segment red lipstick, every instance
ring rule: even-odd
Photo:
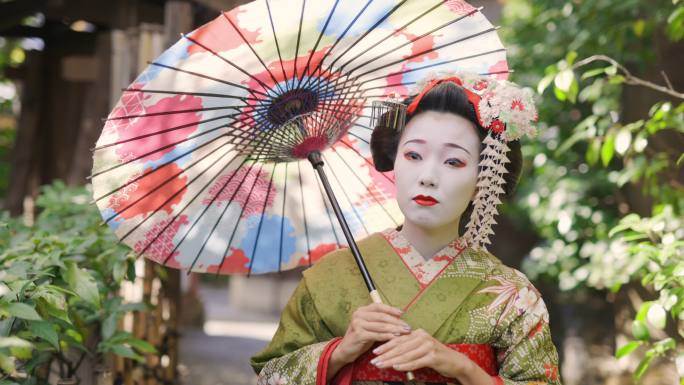
[[[432,206],[438,203],[439,203],[436,199],[430,196],[418,195],[412,198],[418,204],[424,206]]]

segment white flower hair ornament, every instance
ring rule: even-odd
[[[510,162],[506,155],[509,150],[507,142],[519,139],[523,136],[533,137],[537,134],[534,124],[538,117],[531,90],[521,88],[513,83],[471,73],[457,72],[436,76],[432,76],[416,84],[419,91],[416,96],[408,106],[398,103],[390,103],[404,111],[397,114],[411,116],[416,110],[423,96],[440,83],[452,82],[464,90],[480,124],[487,131],[480,157],[476,196],[473,202],[473,209],[463,238],[472,248],[486,250],[486,245],[490,244],[490,236],[494,234],[492,226],[497,223],[494,218],[498,213],[497,206],[502,203],[500,198],[504,191],[506,164]],[[402,131],[404,119],[393,119],[403,123],[395,128]],[[379,112],[374,111],[373,116],[380,116]],[[384,106],[387,110],[387,102],[381,102]]]

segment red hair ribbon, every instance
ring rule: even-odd
[[[466,93],[469,102],[473,105],[477,118],[482,126],[482,121],[480,117],[479,107],[479,103],[481,99],[480,96],[463,86],[463,82],[461,78],[454,76],[441,79],[434,79],[430,81],[408,106],[406,110],[408,114],[413,114],[424,96],[426,94],[436,86],[445,82],[451,82],[461,87]]]

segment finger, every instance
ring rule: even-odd
[[[414,371],[422,368],[431,367],[431,359],[427,354],[417,359],[399,364],[395,364],[391,367],[398,371],[403,371],[401,372],[410,371]]]
[[[398,357],[402,356],[410,352],[415,351],[421,347],[422,341],[412,338],[406,339],[400,342],[396,340],[404,337],[398,337],[390,341],[395,345],[388,349],[383,353],[377,356],[374,360],[378,363],[382,363],[382,366],[378,367],[387,367],[397,362]]]
[[[410,349],[399,355],[389,359],[383,360],[383,367],[390,367],[401,366],[421,359],[428,356],[432,352],[428,344],[422,344]]]
[[[422,339],[422,336],[416,333],[416,331],[411,331],[410,334],[405,334],[399,337],[397,337],[382,345],[381,345],[373,350],[373,353],[379,356],[393,349],[399,345],[402,345],[408,343],[408,341],[415,339]]]
[[[377,333],[388,333],[392,334],[396,336],[405,335],[410,333],[410,329],[408,329],[403,326],[399,326],[382,322],[372,322],[364,321],[360,323],[362,329],[366,331]]]
[[[403,328],[407,331],[411,331],[410,325],[404,321],[394,316],[385,313],[379,312],[367,312],[362,315],[363,319],[374,322],[382,322],[395,325]]]
[[[399,317],[404,313],[401,309],[387,305],[387,304],[375,303],[368,305],[358,308],[364,312],[379,312],[387,314],[395,317]]]
[[[389,341],[397,336],[392,333],[380,333],[367,331],[363,330],[357,334],[359,340],[366,342],[382,342]]]
[[[374,349],[373,353],[377,355],[383,354],[382,353],[392,349],[396,346],[403,343],[409,338],[410,338],[410,335],[403,335],[401,336],[396,336],[385,343]]]

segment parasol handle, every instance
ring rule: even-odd
[[[317,172],[322,183],[329,200],[333,208],[348,244],[364,280],[369,292],[377,291],[356,243],[354,240],[345,218],[336,199],[323,168],[322,169],[323,163],[320,152],[314,151],[307,156],[307,157]]]
[[[377,291],[356,243],[353,237],[343,214],[336,199],[323,168],[323,161],[320,152],[314,151],[308,155],[308,159],[317,172],[342,229],[349,246],[367,287],[371,298],[374,303],[383,303],[378,291]],[[413,382],[415,379],[413,372],[409,371],[405,373],[408,381]]]
[[[373,290],[369,292],[369,293],[373,303],[382,304],[383,302],[378,291],[377,290]],[[410,383],[415,381],[415,376],[412,371],[407,371],[406,374],[407,379]]]

